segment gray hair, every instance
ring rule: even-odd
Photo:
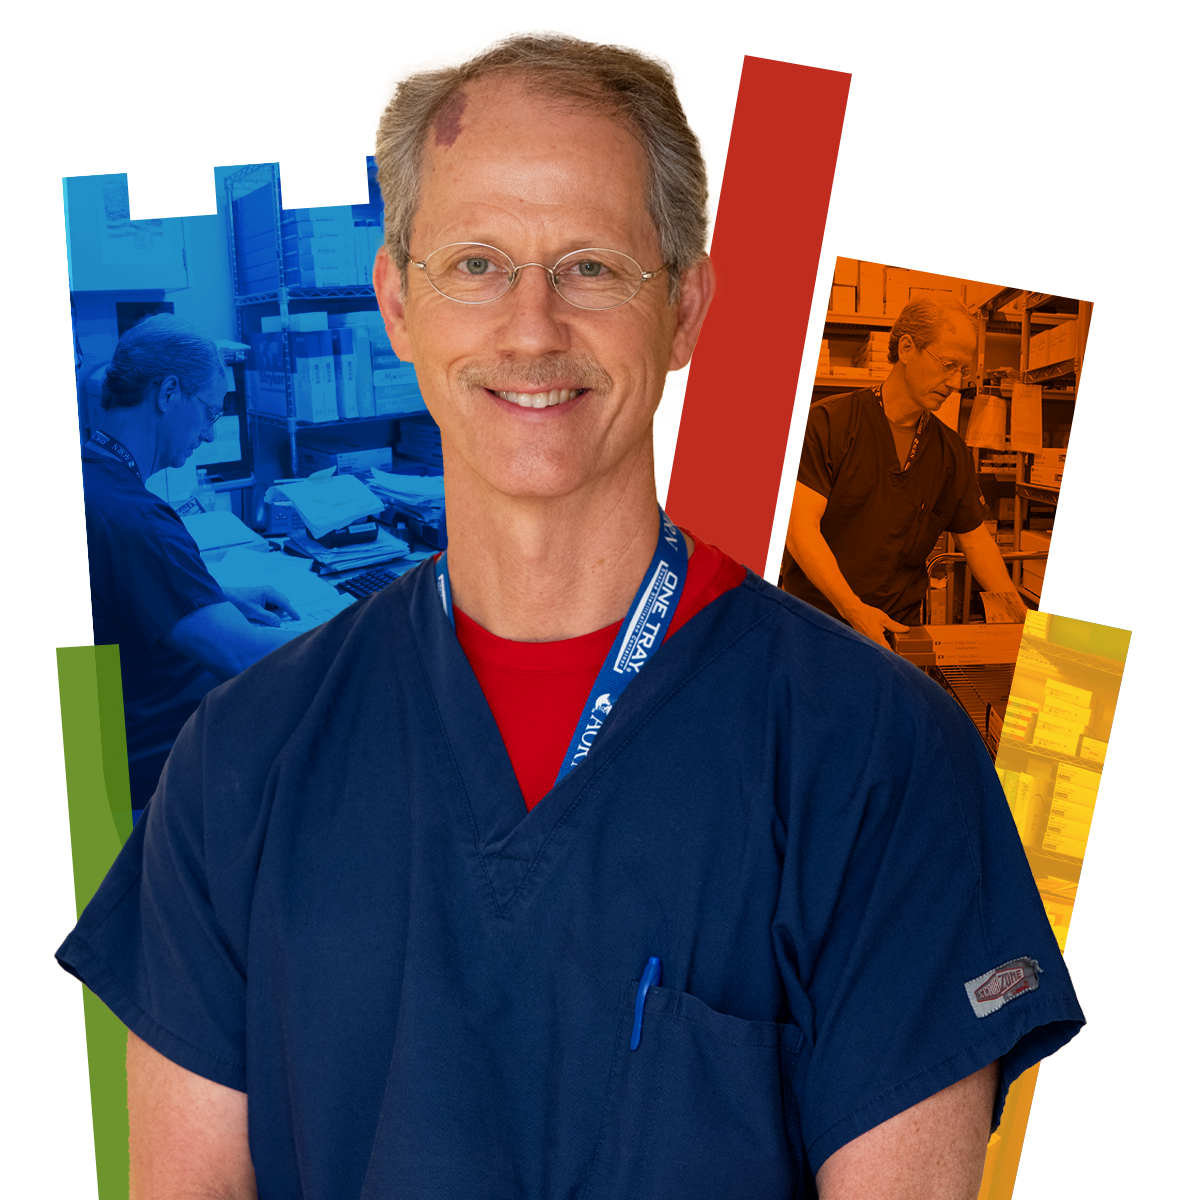
[[[424,148],[430,127],[448,103],[471,81],[493,74],[512,75],[528,92],[604,110],[622,119],[645,151],[649,178],[647,208],[656,230],[668,276],[668,294],[672,303],[678,298],[681,275],[705,253],[707,226],[707,178],[698,140],[687,124],[670,69],[662,62],[624,47],[591,43],[559,34],[523,34],[503,40],[457,67],[423,72],[402,80],[380,119],[375,154],[385,209],[385,246],[406,285],[412,223],[419,204]]]
[[[945,330],[955,330],[955,319],[962,317],[974,327],[977,319],[975,313],[959,301],[942,297],[922,297],[905,305],[892,327],[888,344],[888,360],[892,363],[898,362],[898,343],[902,336],[909,335],[918,348],[926,348],[940,337]]]
[[[183,392],[192,395],[205,389],[222,369],[221,357],[215,343],[186,321],[166,312],[148,316],[123,334],[117,345],[102,386],[101,405],[106,410],[115,407],[136,407],[142,402],[149,386],[159,384],[167,375],[175,375]]]

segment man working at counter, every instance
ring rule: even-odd
[[[133,1195],[285,1198],[699,1196],[756,1200],[823,1197],[972,1197],[1008,1082],[1074,1034],[1082,1019],[996,779],[973,726],[927,677],[672,527],[656,503],[651,425],[667,372],[687,364],[715,287],[705,248],[706,171],[666,68],[631,51],[553,36],[504,42],[463,66],[405,80],[383,116],[376,155],[386,203],[386,244],[375,264],[376,291],[396,353],[413,363],[443,443],[451,544],[442,554],[209,695],[178,741],[153,804],[59,956],[127,1022]]]
[[[810,409],[788,531],[782,585],[788,591],[882,644],[887,630],[901,632],[918,622],[927,582],[926,559],[942,532],[950,529],[975,578],[988,592],[1017,592],[994,538],[983,522],[985,511],[971,452],[957,433],[932,415],[972,374],[978,340],[971,313],[960,304],[925,297],[907,304],[893,325],[888,344],[892,371],[881,385],[819,401]]]
[[[138,814],[150,798],[177,733],[208,691],[294,636],[280,629],[278,610],[295,614],[282,595],[270,588],[222,589],[206,569],[194,540],[171,506],[148,490],[143,481],[163,467],[181,467],[202,442],[212,440],[226,392],[223,367],[216,346],[188,323],[167,313],[148,317],[120,337],[102,387],[103,420],[83,449],[83,481],[95,645],[119,645],[133,814]]]

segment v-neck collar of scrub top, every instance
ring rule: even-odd
[[[913,435],[910,440],[911,454],[907,451],[906,464],[902,464],[898,455],[893,430],[893,425],[884,410],[882,389],[878,387],[870,390],[874,409],[879,415],[883,423],[883,429],[886,436],[882,441],[888,444],[888,463],[891,473],[897,477],[908,477],[915,468],[928,440],[930,427],[933,416],[929,411],[923,409]]]
[[[713,623],[703,618],[726,597],[721,597],[676,632],[636,677],[610,713],[587,760],[557,783],[535,807],[528,811],[494,717],[457,637],[441,606],[430,561],[405,577],[412,587],[397,591],[406,598],[409,619],[431,702],[445,740],[456,785],[455,793],[440,802],[465,805],[463,816],[473,831],[473,868],[480,876],[501,916],[512,903],[523,903],[582,827],[582,803],[594,790],[602,771],[633,736],[665,694],[682,685],[691,668],[725,649],[707,642],[698,653],[690,644],[693,638],[704,639]],[[682,654],[666,653],[670,641],[682,642]]]

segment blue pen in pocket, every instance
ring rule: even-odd
[[[636,992],[634,1019],[630,1046],[631,1050],[637,1050],[640,1041],[643,1013],[646,994],[652,984],[658,984],[661,979],[661,962],[659,958],[651,956],[643,972]]]

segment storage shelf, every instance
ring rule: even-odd
[[[871,314],[853,314],[830,311],[826,312],[825,321],[827,325],[837,325],[857,331],[862,328],[867,330],[880,329],[890,329],[895,322],[896,318]]]
[[[1025,482],[1016,482],[1016,493],[1028,500],[1040,503],[1057,505],[1060,495],[1060,487],[1056,485],[1038,485]]]
[[[363,417],[320,422],[306,422],[298,419],[294,421],[294,428],[299,431],[320,429],[363,424],[381,421],[396,420],[426,416],[426,411],[421,409],[408,412],[385,413]],[[289,429],[288,418],[274,414],[248,409],[247,416],[262,424],[282,429]]]
[[[373,286],[364,284],[333,287],[289,287],[285,289],[288,301],[325,299],[362,298],[372,299],[375,295]],[[279,289],[265,292],[235,297],[234,303],[238,307],[245,307],[267,303],[278,303],[280,299]]]
[[[1100,655],[1078,650],[1042,639],[1023,637],[1018,663],[1031,664],[1040,670],[1072,668],[1096,671],[1117,679],[1122,679],[1124,664]]]
[[[824,388],[856,390],[879,384],[884,382],[885,377],[872,377],[823,375],[815,377],[814,387],[819,388]]]
[[[1042,384],[1050,381],[1074,376],[1076,371],[1076,359],[1071,359],[1030,370],[1023,373],[1023,382],[1030,384]]]
[[[1025,846],[1025,854],[1035,878],[1053,877],[1074,882],[1079,880],[1082,863],[1082,859],[1042,849],[1033,849]]]
[[[1068,765],[1085,769],[1097,774],[1101,774],[1102,764],[1073,755],[1066,754],[1027,743],[1004,738],[1000,739],[999,752],[1003,754],[1007,750],[1028,756],[1034,756],[1063,765]]]

